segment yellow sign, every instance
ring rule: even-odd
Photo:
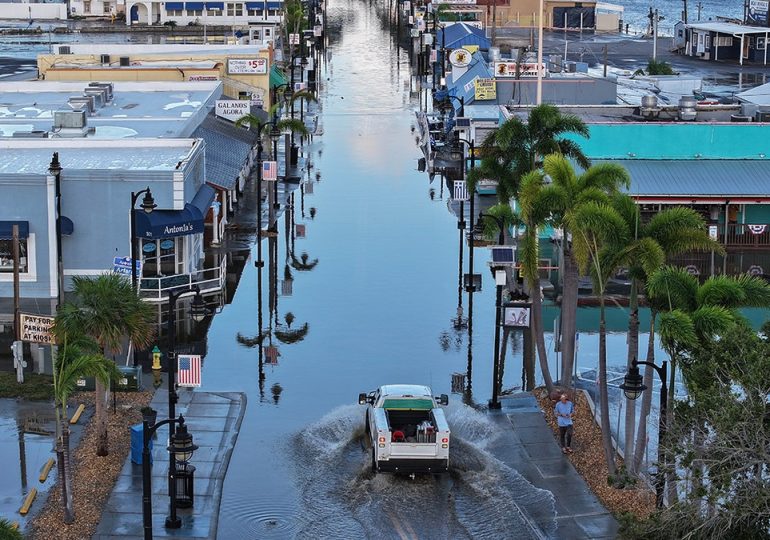
[[[29,342],[47,344],[55,344],[55,340],[51,331],[54,321],[53,317],[26,314],[20,314],[21,340]]]
[[[475,91],[475,100],[496,100],[496,83],[494,79],[477,79],[474,81]]]
[[[464,45],[462,48],[468,51],[472,54],[478,51],[479,50],[479,46],[477,45]]]

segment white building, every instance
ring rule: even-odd
[[[191,1],[125,0],[126,25],[162,25],[167,22],[173,21],[179,26],[186,26],[191,23],[209,26],[226,26],[239,27],[270,24],[280,24],[283,19],[283,0],[260,0],[251,2]]]
[[[109,17],[125,11],[125,0],[70,0],[70,15],[81,16],[86,17],[90,16],[99,17]]]

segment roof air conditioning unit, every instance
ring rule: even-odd
[[[68,45],[60,45],[58,51],[59,49],[59,54],[72,54],[71,47]]]
[[[755,117],[755,121],[758,122],[766,123],[770,123],[770,111],[769,111],[765,109],[761,109],[756,112]]]
[[[92,82],[87,86],[91,87],[102,88],[106,90],[107,97],[107,101],[112,101],[114,92],[114,86],[112,82]]]
[[[84,128],[86,124],[86,115],[85,111],[54,111],[54,129],[69,128],[73,128],[77,129]]]
[[[130,58],[128,57],[120,57],[119,60],[119,65],[122,67],[129,67],[130,65]]]
[[[101,108],[105,105],[106,101],[106,94],[103,90],[99,89],[88,89],[84,91],[84,95],[89,97],[93,96],[94,100],[94,108],[97,109]]]
[[[744,115],[732,114],[731,117],[731,122],[741,122],[743,123],[752,121],[752,116]]]
[[[69,98],[68,105],[74,110],[83,111],[90,115],[95,112],[95,100],[93,96],[76,96]]]
[[[110,59],[110,55],[108,54],[101,54],[100,58],[102,66],[103,65],[109,65],[111,60]]]

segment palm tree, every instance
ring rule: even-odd
[[[87,336],[94,340],[103,356],[121,352],[124,339],[128,338],[135,350],[148,347],[154,335],[153,324],[155,317],[153,307],[141,300],[133,289],[129,280],[119,274],[107,273],[96,277],[73,276],[74,300],[61,306],[57,314],[54,325],[54,332],[60,339],[64,336]],[[96,378],[96,394],[97,456],[108,456],[107,414],[106,409],[106,388],[102,381]]]
[[[563,155],[553,154],[545,157],[543,165],[544,172],[551,179],[551,183],[543,187],[541,196],[551,210],[553,225],[562,229],[563,233],[562,247],[563,283],[561,308],[562,370],[560,377],[561,384],[566,385],[571,381],[574,363],[577,310],[578,276],[578,257],[574,249],[574,233],[577,222],[574,216],[580,207],[589,202],[610,205],[610,195],[618,192],[621,187],[627,187],[630,183],[628,172],[617,164],[603,163],[589,167],[582,175],[577,175],[572,165]]]
[[[119,373],[114,363],[98,353],[99,347],[93,340],[82,336],[74,340],[70,340],[65,336],[58,336],[62,339],[55,358],[53,374],[54,394],[57,422],[57,438],[56,449],[58,464],[58,479],[64,504],[64,523],[69,524],[74,522],[73,488],[70,452],[70,434],[67,410],[67,404],[70,396],[77,388],[77,380],[84,377],[93,377],[104,385],[108,384],[110,380],[117,378]]]
[[[24,537],[17,527],[8,520],[4,518],[0,518],[0,537],[4,540],[23,540]]]
[[[638,203],[626,197],[617,197],[613,203],[624,219],[631,233],[629,247],[636,246],[636,250],[654,257],[660,262],[654,269],[662,265],[667,259],[685,252],[696,251],[714,251],[718,253],[725,252],[720,244],[708,236],[703,219],[694,209],[683,207],[673,207],[657,213],[646,223],[642,223]],[[647,276],[641,258],[632,257],[628,262],[629,275],[631,279],[631,287],[629,297],[629,322],[627,368],[639,355],[639,293]],[[628,471],[633,474],[639,469],[637,463],[641,463],[641,456],[635,456],[634,438],[636,418],[636,409],[634,400],[626,400],[624,459]],[[651,401],[648,399],[642,403],[641,418],[646,419]],[[640,432],[646,442],[646,423],[645,430]],[[648,368],[651,376],[653,368]]]
[[[598,292],[600,312],[599,329],[599,352],[598,387],[601,416],[602,439],[609,475],[614,476],[617,471],[610,429],[608,397],[606,335],[605,296],[606,284],[617,268],[631,256],[628,244],[629,231],[620,213],[612,205],[591,201],[580,205],[570,217],[569,225],[573,233],[572,244],[580,269],[583,273],[590,272],[594,283],[594,291]]]
[[[539,259],[539,243],[538,230],[550,219],[550,209],[542,194],[544,183],[544,175],[538,171],[532,171],[522,178],[519,192],[520,214],[525,227],[524,237],[521,239],[519,253],[522,274],[525,279],[532,304],[531,330],[534,337],[542,375],[549,395],[553,392],[554,387],[552,378],[548,364],[542,315],[542,300],[540,292]]]
[[[482,159],[479,167],[468,172],[467,178],[471,194],[478,181],[485,178],[497,180],[498,184],[497,194],[501,203],[506,204],[518,195],[520,181],[524,174],[541,167],[543,157],[555,153],[573,159],[585,170],[591,164],[577,143],[562,136],[568,133],[576,134],[589,138],[589,132],[585,123],[576,116],[563,114],[554,105],[544,104],[533,108],[530,112],[526,123],[517,117],[512,117],[485,138],[481,146]]]

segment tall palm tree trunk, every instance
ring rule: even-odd
[[[611,437],[608,400],[607,373],[606,327],[605,312],[605,302],[603,290],[599,295],[600,301],[599,349],[599,394],[601,417],[601,423],[603,446],[608,469],[608,474],[613,477],[616,473],[616,465],[614,457],[614,451]]]
[[[529,292],[532,305],[532,315],[531,320],[533,328],[532,330],[534,334],[541,372],[549,395],[554,391],[554,385],[548,363],[543,327],[542,304],[542,300],[540,294],[539,283],[535,287],[530,281],[529,286]]]
[[[670,370],[668,390],[668,395],[667,412],[665,421],[667,426],[671,426],[673,419],[673,413],[675,394],[675,382],[677,358],[677,353],[675,349],[671,355],[670,364]],[[675,472],[673,469],[669,470],[669,452],[665,451],[661,453],[664,463],[658,465],[666,467],[667,499],[669,505],[675,504],[678,500],[677,486]],[[658,444],[661,445],[666,441],[659,441]]]
[[[633,463],[633,470],[636,472],[640,471],[642,461],[647,445],[648,440],[647,431],[647,421],[651,407],[652,399],[652,391],[642,392],[642,401],[639,418]],[[646,362],[653,363],[655,359],[654,350],[655,324],[656,312],[651,309],[648,346],[647,351]],[[644,371],[643,382],[650,390],[653,386],[653,367],[646,365]]]
[[[578,267],[571,250],[565,247],[563,285],[561,307],[561,329],[562,351],[562,369],[559,383],[565,387],[571,385],[575,359],[575,350],[578,286]],[[564,240],[566,243],[566,230]]]
[[[511,328],[504,325],[503,329],[503,333],[500,346],[498,373],[498,379],[497,383],[498,387],[498,394],[502,392],[503,388],[504,369],[508,346],[510,340]]]
[[[69,439],[68,430],[65,417],[59,412],[57,407],[57,416],[59,420],[59,427],[61,434],[57,441],[56,449],[57,459],[57,476],[64,508],[64,524],[70,524],[74,522],[74,510],[72,502],[70,476],[68,469],[70,468],[69,451]],[[65,442],[65,433],[67,433]]]
[[[109,453],[109,447],[107,427],[106,392],[106,387],[101,381],[97,379],[95,385],[95,416],[97,432],[96,449],[97,456],[107,456]]]
[[[639,339],[638,286],[638,282],[634,277],[632,279],[629,302],[630,314],[629,319],[628,342],[627,369],[631,367],[632,362],[638,358]],[[636,401],[626,398],[625,403],[625,416],[624,459],[627,469],[631,474],[635,474],[636,470],[634,467],[634,441],[636,417]]]
[[[64,475],[67,487],[64,499],[65,507],[65,514],[69,513],[74,521],[75,514],[74,509],[73,494],[74,486],[72,466],[71,455],[70,434],[70,430],[67,424],[67,417],[65,413],[63,416],[62,436],[63,446]]]

